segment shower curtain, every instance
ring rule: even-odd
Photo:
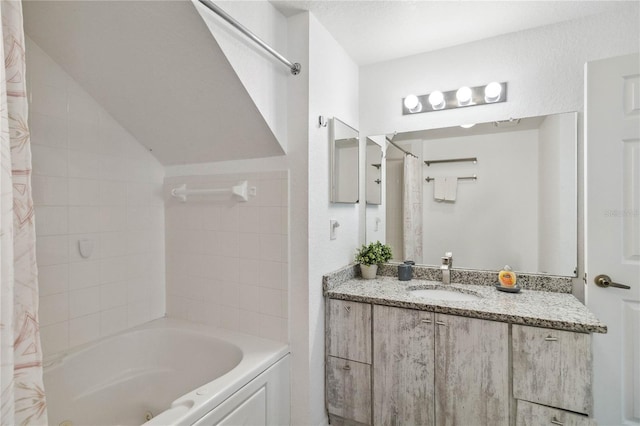
[[[422,184],[421,161],[417,158],[410,155],[405,155],[404,162],[403,212],[403,238],[404,260],[412,260],[418,263],[423,263],[422,256],[423,255],[422,244],[423,229],[422,224]]]
[[[3,42],[0,48],[5,65],[0,67],[0,276],[1,281],[0,292],[0,425],[20,425],[47,424],[46,407],[42,375],[42,356],[38,320],[38,292],[35,250],[35,231],[30,179],[31,169],[30,137],[27,122],[28,109],[25,76],[25,60],[22,6],[21,1],[1,0],[0,5],[0,30]]]

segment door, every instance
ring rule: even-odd
[[[432,426],[434,422],[434,358],[433,313],[415,310],[375,305],[374,312],[373,342],[374,346],[374,371],[373,375],[374,387],[374,402],[373,406],[374,426],[393,426],[409,425]]]
[[[586,243],[585,268],[587,272],[585,298],[588,307],[608,328],[608,334],[593,334],[594,379],[594,416],[600,425],[640,424],[640,84],[639,55],[635,54],[586,63],[585,155]],[[599,274],[606,274],[614,282],[629,286],[629,289],[612,287],[602,288],[593,283]]]

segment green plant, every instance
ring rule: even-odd
[[[390,245],[383,244],[379,241],[364,245],[356,251],[355,261],[361,264],[368,265],[375,265],[387,262],[392,258],[392,253]]]

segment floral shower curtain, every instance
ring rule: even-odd
[[[21,1],[1,0],[0,5],[0,31],[3,41],[0,47],[5,66],[0,66],[0,270],[1,285],[0,290],[0,425],[20,425],[47,424],[46,407],[42,375],[42,356],[38,320],[38,292],[35,250],[35,231],[30,177],[31,171],[31,156],[29,132],[27,124],[28,109],[25,76],[25,60],[22,6]]]
[[[422,221],[422,178],[421,161],[416,157],[409,155],[405,155],[404,164],[403,207],[403,238],[404,260],[412,260],[418,263],[422,263],[423,250],[422,241],[423,232]]]

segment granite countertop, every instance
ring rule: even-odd
[[[415,309],[504,322],[586,333],[607,333],[607,327],[602,323],[579,301],[573,295],[565,293],[522,289],[519,293],[507,293],[496,290],[493,286],[465,284],[452,284],[444,285],[440,282],[425,280],[400,281],[395,277],[380,276],[373,280],[369,280],[353,277],[329,288],[325,287],[325,296],[331,298]],[[480,300],[466,301],[456,301],[434,300],[417,297],[409,292],[408,288],[443,288],[479,296]]]

